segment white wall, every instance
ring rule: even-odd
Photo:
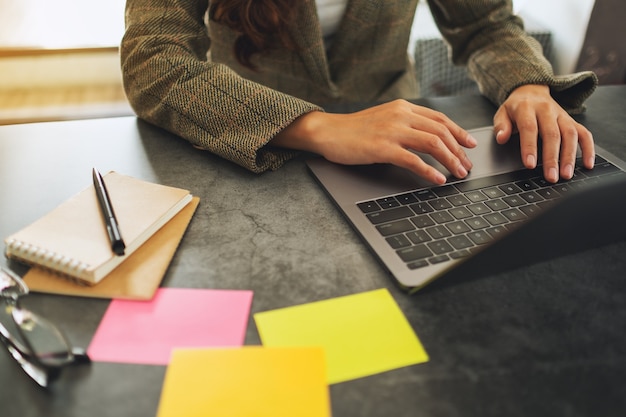
[[[584,38],[590,14],[595,0],[513,0],[515,11],[533,27],[538,26],[550,30],[552,34],[553,45],[554,69],[556,74],[570,73],[574,71]],[[425,1],[422,0],[419,5],[414,24],[413,38],[439,36]]]
[[[514,0],[514,5],[519,15],[525,19],[530,20],[550,30],[552,35],[555,63],[555,73],[560,74],[569,73],[574,71],[584,38],[592,8],[596,0]]]

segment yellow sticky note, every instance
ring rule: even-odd
[[[157,417],[204,417],[209,416],[254,417],[329,417],[331,413],[328,387],[325,374],[324,353],[321,348],[266,348],[259,345],[235,348],[175,349],[166,372]]]
[[[321,346],[325,349],[328,383],[332,384],[428,361],[428,356],[406,318],[386,288],[362,293],[259,313],[253,315],[263,344],[268,347],[287,346]]]

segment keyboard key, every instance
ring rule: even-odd
[[[512,222],[517,221],[519,221],[527,219],[526,215],[523,212],[516,208],[512,208],[512,209],[502,211],[501,213]]]
[[[445,199],[443,198],[437,198],[439,199],[431,200],[429,203],[433,208],[435,211],[447,209],[452,207],[452,204]]]
[[[520,197],[516,195],[512,195],[504,197],[501,199],[506,202],[510,207],[515,207],[520,206],[526,204],[525,200],[524,200]]]
[[[508,222],[507,218],[498,212],[494,212],[483,216],[483,218],[489,222],[490,224],[494,226],[506,223]]]
[[[558,195],[566,195],[571,192],[573,188],[572,184],[568,183],[561,183],[553,186],[552,188],[560,194]]]
[[[405,206],[394,208],[377,212],[367,214],[368,219],[374,224],[379,224],[410,217],[413,216],[413,213],[409,207]]]
[[[471,217],[472,217],[472,212],[466,208],[464,207],[457,207],[450,210],[449,211],[449,212],[454,218],[458,220],[465,219]]]
[[[406,235],[410,240],[413,244],[425,243],[433,239],[423,230],[416,230],[418,231],[413,231],[406,233]]]
[[[418,200],[413,193],[407,193],[395,197],[401,204],[405,205],[414,203],[418,202]]]
[[[426,260],[419,260],[417,261],[411,262],[407,264],[407,267],[412,270],[413,270],[430,265],[429,264]]]
[[[499,187],[499,188],[508,195],[516,194],[522,191],[519,187],[514,184],[505,184]]]
[[[465,223],[462,221],[455,221],[457,222],[453,222],[446,224],[446,227],[454,234],[459,234],[466,233],[470,231],[471,231],[470,227]]]
[[[484,230],[493,238],[499,238],[507,234],[507,229],[500,225]]]
[[[540,187],[545,187],[553,185],[542,177],[536,177],[538,178],[533,178],[532,181]]]
[[[453,251],[452,247],[447,241],[443,240],[440,240],[436,241],[427,243],[428,248],[435,254],[438,255]]]
[[[542,210],[544,210],[554,205],[555,204],[555,200],[547,200],[545,201],[544,201],[537,203],[537,206]]]
[[[379,205],[374,201],[368,201],[366,202],[358,203],[357,205],[361,210],[364,213],[370,213],[375,211],[379,211],[381,209]]]
[[[401,235],[397,235],[386,238],[386,240],[393,249],[397,249],[405,247],[411,246],[411,242],[409,240],[406,236],[399,234]]]
[[[413,230],[415,229],[414,225],[407,219],[396,221],[376,226],[379,232],[384,236],[389,236]]]
[[[447,198],[447,199],[452,205],[457,207],[460,206],[466,205],[471,203],[470,200],[463,195],[455,195]]]
[[[459,235],[461,236],[456,236],[449,238],[448,237],[448,241],[454,248],[458,250],[468,248],[474,246],[474,245],[471,240],[464,235]]]
[[[420,216],[412,217],[410,220],[414,223],[416,227],[421,228],[425,228],[427,227],[436,225],[435,221],[428,215],[422,215]]]
[[[419,190],[414,193],[419,200],[422,201],[426,201],[431,200],[437,198],[437,195],[433,193],[430,189],[425,189],[423,190]]]
[[[468,250],[464,249],[459,251],[453,252],[448,254],[449,257],[453,259],[461,259],[470,255],[472,253]]]
[[[474,218],[465,220],[466,224],[474,230],[477,230],[485,228],[490,226],[490,225],[487,221],[480,217],[479,217]]]
[[[559,196],[558,192],[551,188],[544,188],[537,190],[537,193],[547,200],[556,198]]]
[[[596,161],[593,169],[586,171],[586,175],[595,176],[606,175],[604,174],[618,172],[621,170],[611,163],[607,161],[601,162]]]
[[[446,211],[441,211],[443,212],[435,212],[430,214],[430,215],[436,223],[441,224],[449,222],[454,220],[454,218],[451,214]]]
[[[426,231],[433,239],[439,239],[451,236],[451,232],[444,226],[432,226],[434,227],[427,228]]]
[[[482,230],[478,230],[468,234],[467,236],[477,245],[482,245],[487,243],[491,241],[492,237],[486,232]]]
[[[491,210],[488,206],[483,203],[475,203],[477,204],[472,204],[466,207],[472,212],[472,213],[476,215],[480,215],[485,214],[491,212]]]
[[[376,201],[381,208],[385,209],[394,208],[392,207],[397,207],[401,204],[393,197],[388,197],[380,199],[376,200]]]
[[[443,254],[429,259],[427,260],[432,264],[436,264],[445,262],[449,260],[449,258],[447,255]]]
[[[487,200],[487,196],[483,193],[480,191],[473,191],[465,194],[465,195],[470,201],[475,203]]]
[[[540,201],[544,200],[543,199],[540,195],[535,192],[531,191],[527,192],[525,192],[521,194],[520,195],[521,198],[528,203],[534,203]]]
[[[521,190],[526,191],[534,190],[535,189],[539,187],[533,182],[529,179],[525,180],[519,181],[515,183]]]
[[[504,196],[506,194],[498,188],[494,187],[491,188],[488,188],[482,191],[488,196],[488,197],[492,199]]]
[[[435,211],[434,210],[429,204],[425,202],[420,202],[422,203],[411,204],[410,207],[416,215],[417,214],[423,214],[431,212]]]
[[[532,205],[529,205],[523,206],[519,208],[527,217],[532,217],[538,214],[541,210],[539,206],[530,204]]]
[[[400,249],[396,251],[396,252],[404,262],[410,262],[429,257],[434,254],[427,248],[425,244],[420,244],[412,247]]]
[[[496,199],[494,200],[486,201],[485,203],[491,210],[495,211],[499,211],[505,209],[509,207],[502,199]]]
[[[580,168],[576,168],[573,173],[573,175],[570,181],[577,181],[586,178],[586,175],[582,172]]]

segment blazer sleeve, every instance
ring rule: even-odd
[[[254,172],[275,169],[297,153],[265,145],[280,131],[301,115],[320,108],[312,104],[242,78],[226,66],[208,61],[207,54],[211,44],[204,19],[208,6],[208,0],[127,0],[125,17],[126,29],[120,48],[124,87],[130,104],[139,117],[184,138],[199,148],[209,150]]]
[[[458,65],[466,65],[471,76],[479,86],[481,93],[497,105],[502,104],[514,89],[524,84],[545,84],[551,88],[551,94],[564,109],[571,113],[580,113],[584,108],[584,102],[594,91],[598,83],[597,75],[589,71],[572,74],[556,76],[550,64],[544,56],[541,46],[534,38],[525,32],[522,20],[512,13],[512,0],[428,0],[433,17],[444,38],[450,45],[452,61]]]

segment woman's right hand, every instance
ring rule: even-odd
[[[411,150],[431,155],[455,176],[463,179],[472,167],[472,163],[465,154],[463,147],[476,147],[476,140],[467,132],[442,113],[428,108],[416,105],[404,100],[393,101],[350,114],[336,114],[320,112],[312,112],[301,116],[276,136],[269,145],[312,152],[319,154],[332,162],[349,165],[380,163],[390,163],[409,170],[422,177],[436,184],[444,184],[447,176],[425,162]]]

